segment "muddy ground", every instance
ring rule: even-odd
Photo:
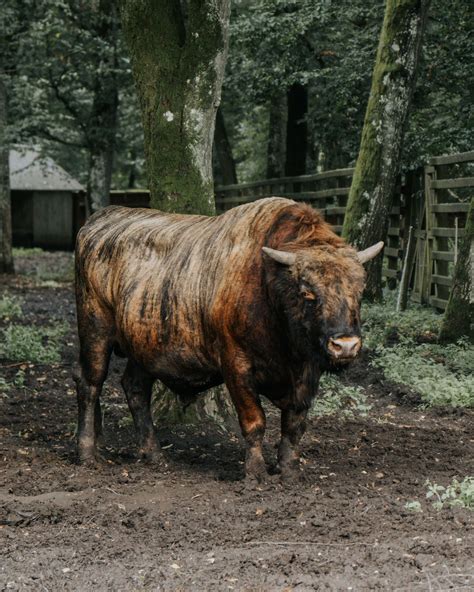
[[[174,591],[219,590],[253,591],[370,590],[410,591],[474,590],[474,542],[472,513],[464,509],[435,511],[425,500],[425,479],[445,485],[455,476],[474,475],[474,417],[471,411],[458,413],[422,410],[372,372],[365,357],[345,379],[370,385],[373,408],[368,417],[343,418],[325,417],[312,419],[302,445],[305,482],[281,485],[277,480],[250,490],[243,480],[244,447],[234,434],[223,434],[209,427],[158,429],[159,438],[168,455],[169,467],[161,472],[136,460],[134,435],[119,381],[124,362],[114,358],[105,391],[105,463],[94,469],[77,466],[74,447],[76,405],[71,370],[77,354],[72,287],[67,282],[38,287],[38,280],[20,276],[16,280],[0,277],[2,289],[23,299],[23,324],[41,324],[64,320],[72,327],[63,340],[62,363],[53,365],[23,364],[1,359],[0,374],[11,381],[21,367],[25,373],[25,385],[0,393],[0,590]],[[278,434],[278,416],[268,407],[270,423],[266,440],[266,456],[273,461]],[[421,501],[423,512],[415,513],[405,509],[406,502]],[[22,272],[32,272],[35,260],[20,263]],[[51,255],[48,266],[57,260]]]

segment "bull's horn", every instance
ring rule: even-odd
[[[372,259],[380,253],[384,246],[384,242],[381,241],[364,250],[357,253],[358,258],[361,263],[364,264],[368,261]]]
[[[288,266],[294,264],[296,259],[296,254],[285,251],[276,250],[268,247],[262,247],[263,252],[276,261],[280,263]]]

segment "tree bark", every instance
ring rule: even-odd
[[[232,152],[232,149],[228,137],[222,108],[219,106],[217,110],[214,140],[214,144],[219,165],[221,181],[223,185],[229,185],[238,183],[237,178],[235,163]]]
[[[118,15],[114,0],[99,0],[97,7],[99,19],[97,33],[108,49],[104,51],[97,69],[90,129],[87,140],[89,151],[88,199],[91,211],[94,212],[110,204],[110,191],[114,157],[117,126],[118,100],[118,92],[117,71],[118,67],[117,54],[118,28]]]
[[[140,100],[144,130],[145,154],[151,206],[165,211],[210,214],[215,212],[212,170],[212,150],[216,111],[219,104],[227,52],[230,0],[190,0],[186,3],[169,0],[142,1],[122,0],[122,19],[125,36],[131,56],[132,68]]]
[[[384,18],[373,75],[370,95],[366,112],[360,148],[346,211],[342,235],[358,249],[363,249],[380,240],[385,240],[400,161],[404,130],[415,85],[423,34],[430,0],[387,0]],[[370,300],[380,299],[382,294],[382,257],[377,257],[367,264],[367,282],[365,295]]]
[[[270,103],[269,110],[269,125],[267,151],[267,179],[284,177],[285,173],[286,147],[287,135],[288,113],[288,102],[287,93],[283,92],[273,97]]]
[[[468,336],[474,343],[474,200],[472,198],[466,221],[465,234],[461,243],[455,268],[450,295],[444,317],[440,335],[440,341],[455,341],[463,336]]]
[[[287,133],[286,142],[286,152],[285,175],[290,176],[304,175],[306,171],[306,163],[308,139],[307,136],[307,124],[306,120],[308,105],[308,97],[307,88],[300,84],[293,84],[288,91],[287,97],[288,105]]]
[[[145,155],[151,207],[170,212],[215,214],[212,166],[212,152],[216,113],[219,104],[227,54],[230,0],[189,0],[181,3],[173,0],[122,0],[122,24],[131,57],[132,69],[140,101],[144,131]],[[155,390],[157,397],[155,412],[160,424],[187,421],[197,423],[210,418],[224,426],[228,415],[235,415],[230,400],[224,388],[211,389],[184,410],[177,397],[159,383]]]
[[[13,273],[14,269],[12,253],[12,237],[11,214],[10,182],[9,173],[9,143],[7,137],[7,124],[8,118],[7,111],[8,107],[7,102],[7,91],[4,73],[0,71],[0,273]]]

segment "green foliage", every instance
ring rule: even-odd
[[[36,148],[53,158],[83,183],[87,182],[90,152],[99,150],[116,139],[116,180],[126,186],[143,181],[143,139],[137,99],[120,29],[117,6],[110,0],[98,0],[86,10],[74,0],[6,0],[6,7],[1,10],[8,16],[9,50],[8,56],[10,80],[9,88],[11,128],[10,138],[13,143],[34,144]],[[118,129],[114,122],[113,107],[117,100],[117,91],[120,95]],[[123,100],[123,111],[120,105]]]
[[[421,503],[418,501],[410,501],[412,502],[407,502],[404,507],[408,510],[412,512],[418,513],[423,511],[422,510]]]
[[[26,361],[40,363],[56,363],[60,361],[61,339],[68,329],[67,325],[62,323],[58,323],[53,325],[45,327],[18,325],[20,324],[11,324],[6,328],[2,330],[2,338],[0,342],[0,357],[14,361]]]
[[[394,300],[391,299],[381,304],[363,305],[362,310],[363,329],[365,345],[374,350],[375,355],[373,365],[382,369],[386,378],[391,381],[406,385],[421,395],[428,406],[474,407],[474,376],[471,371],[474,366],[474,345],[465,340],[459,340],[456,344],[442,345],[435,341],[443,318],[432,309],[414,305],[402,312],[396,312]]]
[[[127,413],[118,420],[117,424],[119,428],[124,429],[129,428],[134,425],[133,424],[133,419],[129,412]]]
[[[253,2],[235,2],[231,19],[231,40],[223,102],[233,146],[239,151],[239,143],[246,141],[239,130],[252,124],[254,105],[267,107],[276,93],[285,93],[291,84],[297,82],[308,85],[310,95],[308,121],[312,130],[310,139],[317,166],[327,169],[352,165],[357,156],[385,3],[381,1],[369,3],[362,0],[342,0],[338,2],[315,2],[311,0],[257,0]],[[446,10],[446,3],[441,0],[433,0],[430,9],[416,91],[404,141],[403,164],[405,168],[414,168],[431,156],[445,153],[465,151],[472,148],[472,116],[470,93],[473,79],[472,6],[464,0],[454,0]],[[255,136],[252,148],[252,159],[264,159],[266,154],[266,139]],[[246,180],[253,180],[243,164]],[[254,174],[262,175],[258,167]]]
[[[314,402],[309,416],[320,416],[340,414],[346,417],[352,417],[356,414],[365,416],[371,408],[364,391],[361,387],[344,385],[335,375],[322,375],[320,383],[320,392]]]
[[[23,257],[27,257],[32,255],[36,255],[44,253],[43,249],[36,247],[29,248],[23,247],[16,247],[12,249],[13,257],[16,258]]]
[[[265,178],[267,162],[266,161],[266,153],[263,152],[255,153],[255,145],[266,146],[267,122],[268,114],[266,109],[261,106],[256,106],[251,111],[241,122],[235,124],[234,133],[235,148],[233,154],[237,164],[237,176],[240,182],[245,182],[257,179]]]
[[[12,386],[22,389],[25,385],[25,374],[24,370],[19,369],[17,372],[12,382],[8,382],[4,377],[0,377],[0,393],[5,393],[10,390]]]
[[[52,267],[50,261],[38,262],[35,269],[35,275],[37,278],[43,285],[49,282],[51,283],[66,282],[72,282],[74,278],[74,262],[72,256],[65,266]]]
[[[433,483],[429,479],[426,483],[428,490],[426,498],[432,501],[432,505],[435,509],[440,510],[444,508],[452,508],[459,507],[468,509],[474,511],[474,477],[465,477],[462,482],[455,478],[446,487]]]
[[[441,325],[442,317],[431,308],[424,307],[414,304],[401,313],[396,310],[394,295],[390,295],[384,302],[371,304],[363,303],[361,311],[361,318],[363,326],[364,344],[371,349],[382,347],[390,340],[396,340],[401,336],[407,339],[414,339],[422,335],[437,334]]]
[[[474,407],[474,374],[469,374],[455,373],[446,366],[438,363],[431,359],[423,356],[423,351],[413,343],[406,343],[391,348],[379,349],[373,364],[383,369],[386,378],[396,383],[404,384],[420,394],[426,404],[433,406]]]
[[[6,293],[0,298],[0,319],[6,319],[18,317],[22,315],[21,300],[13,297]]]

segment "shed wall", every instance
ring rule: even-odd
[[[73,212],[72,193],[55,191],[50,192],[46,191],[34,192],[33,197],[33,241],[35,246],[47,248],[57,248],[70,249],[73,245]]]

